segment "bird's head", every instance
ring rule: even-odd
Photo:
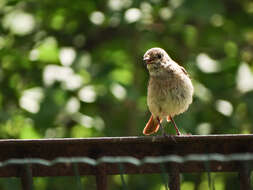
[[[166,51],[161,48],[151,48],[144,54],[143,61],[144,61],[146,65],[148,70],[149,70],[150,75],[158,75],[162,74],[164,69],[163,68],[167,67],[171,59],[166,52]]]

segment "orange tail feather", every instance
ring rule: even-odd
[[[150,135],[157,132],[159,128],[159,124],[157,120],[153,118],[153,115],[151,115],[151,116],[143,131],[143,134],[146,135]],[[159,121],[162,122],[162,120]]]

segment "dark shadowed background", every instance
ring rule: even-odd
[[[194,101],[187,112],[174,118],[183,133],[200,134],[235,134],[252,132],[253,104],[253,2],[249,0],[240,1],[236,0],[171,0],[167,1],[157,0],[144,1],[122,0],[106,0],[102,1],[82,0],[62,0],[58,1],[46,0],[37,1],[33,0],[0,0],[0,138],[44,138],[67,137],[130,136],[142,135],[142,130],[150,115],[146,103],[146,88],[148,80],[148,73],[142,61],[142,57],[146,50],[156,46],[164,48],[175,61],[186,68],[192,78],[195,90]],[[130,190],[140,189],[159,190],[164,189],[160,175],[133,175],[125,177]],[[68,189],[73,187],[73,178],[35,178],[35,188],[39,190]],[[186,174],[182,179],[182,190],[200,190],[209,188],[206,174],[196,175]],[[239,189],[236,174],[214,174],[216,190]],[[0,189],[18,189],[19,183],[16,179],[0,179]],[[110,178],[110,189],[121,189],[121,183],[119,175]],[[95,183],[93,178],[83,177],[82,181],[85,189],[95,189]],[[167,133],[175,133],[170,124],[165,124]]]

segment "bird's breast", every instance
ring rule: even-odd
[[[163,117],[165,117],[169,115],[173,116],[179,114],[183,112],[187,109],[189,105],[192,101],[193,88],[191,82],[189,78],[181,78],[169,77],[165,79],[151,77],[149,82],[148,89],[148,96],[147,100],[148,106],[153,115]]]

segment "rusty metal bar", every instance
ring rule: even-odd
[[[253,135],[222,135],[200,136],[196,136],[175,136],[174,138],[158,136],[140,137],[119,137],[70,139],[51,139],[29,140],[0,140],[0,161],[4,161],[13,158],[40,158],[50,160],[60,157],[88,157],[96,159],[105,156],[132,156],[141,159],[147,156],[161,156],[175,154],[182,156],[190,154],[220,153],[222,154],[245,153],[253,153]],[[32,168],[32,172],[33,176],[73,176],[74,174],[72,167],[67,164],[59,164],[49,167],[36,164]],[[129,164],[124,164],[124,173],[129,174],[156,173],[160,173],[160,168],[155,164],[146,164],[140,167]],[[239,172],[240,166],[235,162],[210,162],[210,172],[224,172],[235,171]],[[179,172],[202,172],[206,171],[204,163],[198,162],[188,162],[179,166]],[[9,166],[0,168],[0,177],[20,177],[17,167],[13,166]],[[79,171],[80,175],[97,175],[97,173],[93,166],[83,164],[79,164]],[[105,171],[106,175],[119,174],[120,172],[117,164],[106,164]]]
[[[101,164],[101,165],[97,167],[96,172],[97,173],[96,176],[96,182],[97,190],[107,190],[107,177],[105,169],[105,165],[103,164]]]
[[[247,165],[243,164],[239,172],[240,188],[240,190],[251,190],[251,185],[250,181],[251,171],[248,167],[247,169]]]
[[[180,176],[179,165],[176,163],[172,163],[174,164],[170,164],[169,180],[169,186],[170,190],[180,190]]]
[[[31,166],[27,164],[25,165],[24,165],[19,168],[21,168],[20,172],[21,171],[20,177],[21,179],[22,189],[25,190],[33,190],[33,182],[32,173]]]

